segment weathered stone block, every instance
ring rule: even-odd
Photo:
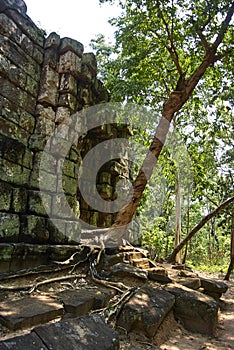
[[[34,116],[30,114],[25,111],[21,111],[20,113],[19,120],[19,125],[25,130],[29,133],[32,134],[34,130],[35,122],[35,118]]]
[[[77,95],[77,81],[71,74],[67,73],[63,74],[62,73],[60,80],[60,84],[59,91],[63,93],[69,93],[75,96]]]
[[[14,9],[14,10],[19,12],[23,15],[25,15],[27,11],[27,7],[24,1],[22,0],[5,0],[3,1],[1,0],[0,7],[0,12],[3,11],[5,11],[7,9]]]
[[[91,310],[100,309],[106,306],[108,302],[113,294],[110,290],[106,289],[91,290],[89,289],[81,289],[79,290],[65,290],[58,294],[59,300],[61,300],[64,306],[66,312],[74,314],[77,316],[88,315]]]
[[[118,325],[124,328],[128,331],[135,330],[140,330],[144,331],[146,335],[150,337],[154,337],[159,327],[163,320],[172,308],[175,302],[175,297],[171,294],[162,290],[157,287],[143,286],[130,300],[130,301],[125,304],[118,320]]]
[[[12,121],[17,124],[19,124],[20,118],[20,114],[19,112],[20,108],[7,99],[0,95],[0,113],[3,118]]]
[[[32,56],[35,61],[39,64],[41,65],[43,63],[44,53],[43,49],[36,46],[34,46],[33,55],[34,56]]]
[[[111,270],[114,275],[124,277],[133,277],[145,280],[147,280],[148,276],[148,272],[136,267],[134,267],[128,264],[120,262],[113,266],[112,266]]]
[[[15,214],[4,213],[0,213],[0,241],[3,242],[9,242],[9,241],[13,242],[18,240],[19,233],[20,227],[20,223],[19,216]]]
[[[43,151],[48,140],[49,136],[42,135],[38,134],[33,134],[30,136],[29,143],[29,147],[30,149],[38,152],[39,151]]]
[[[1,117],[0,118],[0,126],[1,134],[6,136],[7,137],[17,140],[25,145],[26,145],[29,137],[29,135],[26,131],[16,124],[12,122]]]
[[[13,10],[7,10],[6,13],[18,26],[22,31],[24,33],[34,42],[38,45],[42,47],[43,47],[44,41],[44,31],[39,29],[30,18],[23,15]]]
[[[39,350],[37,349],[43,350],[47,350],[47,348],[43,343],[41,339],[33,332],[32,333],[21,336],[19,336],[2,341],[0,341],[0,350],[15,350],[13,349],[22,350],[26,350],[24,349],[33,350]]]
[[[50,154],[44,151],[45,152],[38,152],[35,154],[34,161],[34,170],[38,170],[40,169],[53,174],[56,174],[57,168],[57,159]]]
[[[53,69],[48,65],[47,65],[43,67],[43,69],[41,79],[39,96],[38,97],[38,102],[42,103],[46,103],[53,106],[56,106],[58,96],[57,96],[59,84],[59,74]]]
[[[78,78],[81,72],[82,60],[82,59],[72,51],[66,51],[65,53],[61,55],[59,61],[59,65],[58,72],[62,74],[65,73],[70,73],[74,76]]]
[[[15,330],[34,326],[38,324],[42,324],[54,319],[59,316],[63,314],[63,306],[58,302],[51,298],[44,296],[34,296],[12,301],[8,301],[1,303],[0,310],[0,322],[10,329]]]
[[[99,349],[104,350],[119,350],[119,336],[117,332],[111,328],[105,323],[103,318],[98,315],[92,315],[90,316],[85,316],[61,322],[47,326],[38,327],[34,329],[35,333],[40,337],[49,349],[63,350],[65,349],[74,350],[78,349],[83,350],[95,350]]]
[[[84,49],[84,45],[79,42],[73,39],[65,37],[61,41],[60,49],[60,53],[62,54],[68,51],[72,51],[73,52],[79,56],[82,57],[82,56]]]
[[[56,123],[60,124],[62,123],[66,125],[70,125],[71,121],[70,117],[71,115],[71,110],[67,107],[58,107],[57,109],[55,121]]]
[[[64,219],[54,219],[53,217],[53,220],[46,220],[46,226],[49,233],[49,242],[52,244],[67,244],[68,242],[68,238],[66,235],[66,223]],[[52,261],[54,255],[52,253]]]
[[[0,210],[3,211],[8,211],[10,210],[11,202],[12,187],[10,184],[3,182],[0,181]]]
[[[76,217],[79,218],[80,211],[79,210],[79,202],[74,197],[70,196],[67,195],[66,197],[59,195],[57,195],[52,197],[52,214],[54,217],[61,218],[71,218],[75,214]]]
[[[55,129],[55,124],[52,120],[48,119],[44,116],[41,115],[37,117],[36,121],[35,134],[43,136],[48,136],[48,138],[53,135],[53,133]]]
[[[71,94],[67,93],[62,93],[64,94],[60,94],[59,97],[58,106],[66,107],[70,109],[75,112],[77,108],[77,98]]]
[[[43,203],[39,191],[29,191],[29,212],[33,213],[34,214],[44,215],[45,216],[50,215],[51,211],[51,198],[50,194],[47,193],[43,193]]]
[[[53,109],[51,108],[53,107],[45,107],[42,105],[38,104],[36,108],[36,116],[41,117],[43,117],[54,122],[55,122],[55,113]]]
[[[53,32],[51,33],[50,33],[48,37],[45,39],[44,48],[47,49],[53,47],[57,48],[60,44],[60,37],[57,33]]]
[[[29,183],[32,189],[39,189],[43,191],[45,191],[56,192],[57,184],[57,175],[52,174],[54,173],[49,173],[45,171],[40,171],[40,175],[38,171],[39,170],[33,170],[31,173],[30,177],[30,181]]]
[[[26,241],[28,238],[28,242],[33,242],[43,244],[43,243],[47,243],[49,239],[49,233],[47,229],[46,228],[46,223],[45,218],[37,216],[31,215],[29,215],[25,217],[24,225],[22,225],[20,240]]]
[[[75,195],[76,195],[78,187],[78,183],[77,179],[72,178],[67,176],[63,176],[62,182],[64,191],[66,194],[74,196]]]
[[[12,209],[14,212],[21,213],[26,213],[27,209],[27,190],[24,188],[14,188],[13,190],[12,205]]]
[[[225,283],[221,281],[217,281],[204,278],[200,278],[201,283],[201,287],[205,289],[206,292],[212,292],[221,293],[221,294],[226,292],[228,288],[228,285]]]
[[[73,243],[75,243],[73,242],[79,243],[81,238],[81,226],[79,222],[75,221],[70,221],[66,220],[66,235],[68,242]],[[79,213],[77,213],[77,216],[79,216]]]
[[[32,95],[32,96],[37,97],[39,88],[39,82],[28,76],[27,77],[25,89],[26,91]]]
[[[29,75],[37,81],[41,80],[40,79],[40,72],[41,70],[39,64],[36,62],[29,56],[14,42],[8,38],[2,35],[0,35],[0,51],[3,55],[6,58],[10,60],[11,64],[15,65],[15,66],[24,71],[26,75]]]
[[[12,162],[3,159],[2,162],[2,166],[0,169],[0,178],[4,181],[15,184],[16,185],[28,185],[29,181],[30,174],[30,170]]]
[[[179,320],[183,324],[185,328],[191,331],[209,335],[214,336],[216,333],[217,324],[218,320],[218,305],[213,298],[207,296],[197,291],[192,290],[186,287],[179,285],[171,284],[167,284],[164,289],[174,295],[176,300],[174,308],[174,312],[175,318]]]
[[[196,290],[200,288],[201,287],[201,283],[200,278],[180,278],[178,279],[177,277],[176,282],[188,288]]]

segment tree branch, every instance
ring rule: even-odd
[[[171,254],[167,259],[167,262],[174,262],[177,254],[192,237],[205,225],[208,221],[214,217],[220,212],[233,202],[234,202],[234,196],[227,200],[219,206],[213,211],[211,212],[200,221],[198,225],[196,225],[193,229],[177,246]]]
[[[234,1],[231,5],[223,22],[222,22],[220,31],[214,43],[211,48],[211,49],[214,53],[216,51],[218,47],[221,43],[227,30],[233,15],[234,9]]]

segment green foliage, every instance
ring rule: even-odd
[[[234,184],[234,161],[233,142],[234,126],[233,107],[234,97],[233,70],[233,22],[231,22],[219,47],[215,65],[209,68],[189,100],[176,116],[174,126],[176,140],[169,139],[166,147],[160,157],[158,166],[147,188],[137,214],[140,220],[145,244],[154,246],[161,258],[173,249],[175,202],[175,174],[178,169],[182,169],[181,178],[190,180],[192,173],[193,187],[189,181],[183,183],[184,190],[182,194],[183,209],[182,216],[182,234],[183,238],[200,220],[203,216],[233,194]],[[110,21],[117,27],[115,48],[107,49],[103,35],[99,40],[102,50],[97,52],[102,54],[101,62],[101,76],[109,90],[113,101],[130,101],[151,107],[158,116],[163,104],[172,91],[179,89],[181,81],[189,78],[201,63],[212,44],[224,29],[223,22],[228,10],[233,2],[229,0],[216,1],[146,0],[100,0],[100,3],[109,2],[118,2],[123,10],[121,16]],[[228,265],[231,208],[227,209],[217,217],[212,227],[206,225],[194,238],[188,248],[188,257],[193,263],[222,264],[222,258]],[[135,139],[147,146],[155,128],[156,121],[149,120],[150,128],[135,131]],[[218,240],[218,245],[211,233],[213,229]],[[185,153],[180,147],[179,142],[187,149]],[[176,147],[178,152],[173,152]]]

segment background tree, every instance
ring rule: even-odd
[[[135,0],[119,2],[123,9],[122,15],[111,22],[117,26],[114,56],[109,55],[106,64],[106,78],[113,101],[132,101],[141,104],[149,105],[169,121],[176,118],[176,127],[183,137],[193,163],[194,179],[195,183],[190,211],[190,226],[208,210],[207,203],[214,207],[231,195],[233,187],[226,191],[224,198],[220,198],[223,188],[227,186],[228,180],[232,173],[233,157],[231,142],[233,135],[233,67],[232,60],[233,38],[232,17],[234,4],[230,1],[216,1],[212,2],[204,1],[166,1]],[[134,202],[119,213],[116,225],[120,225],[130,221],[140,201],[146,182],[144,175],[141,171],[135,182]],[[161,151],[162,145],[156,136],[150,147],[156,159]],[[200,214],[195,203],[199,200]],[[226,159],[225,169],[223,169],[224,159]],[[156,126],[152,123],[152,129]]]

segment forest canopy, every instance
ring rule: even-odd
[[[157,126],[154,120],[150,120],[150,129],[138,131],[141,138],[158,160],[157,170],[152,174],[150,183],[146,184],[140,194],[136,189],[139,179],[144,182],[142,175],[134,180],[136,203],[127,208],[129,216],[137,215],[143,234],[143,242],[148,246],[152,246],[158,257],[166,257],[173,249],[175,232],[179,230],[180,239],[190,232],[195,225],[207,214],[233,195],[234,179],[234,167],[233,137],[234,129],[233,104],[234,89],[233,80],[233,19],[234,3],[230,1],[130,0],[100,0],[100,3],[117,2],[122,9],[122,15],[109,21],[116,27],[114,46],[107,43],[102,33],[93,39],[91,44],[98,57],[100,76],[109,90],[112,101],[132,102],[152,108],[159,116],[167,119],[171,123],[178,140],[173,145],[179,146],[178,142],[184,145],[189,156],[189,167],[193,175],[192,187],[180,183],[181,167],[170,149],[170,142],[159,151],[159,146],[153,135]],[[222,265],[224,260],[228,263],[230,252],[230,239],[232,211],[230,205],[206,224],[189,243],[188,257],[195,265],[204,261]],[[160,208],[156,205],[162,187],[163,183],[164,198]],[[119,213],[119,222],[126,220],[126,215]],[[140,169],[135,169],[136,173],[140,174]]]

